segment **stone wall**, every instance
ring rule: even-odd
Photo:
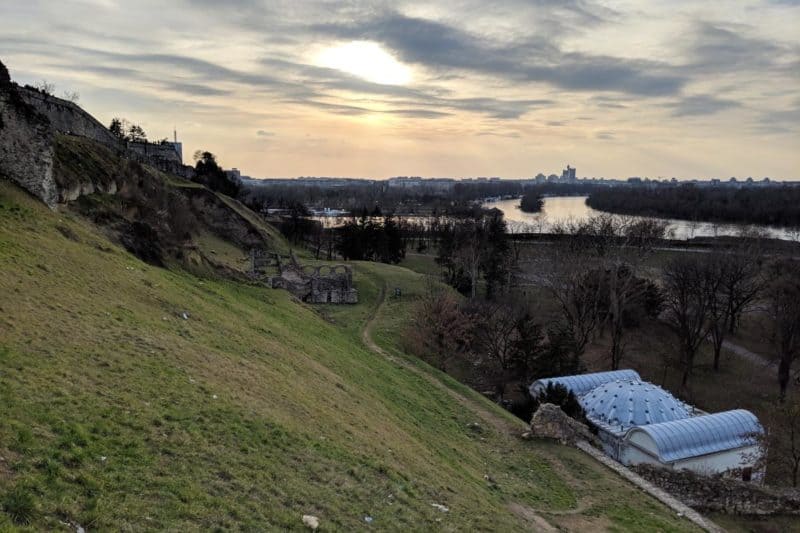
[[[21,98],[48,119],[53,130],[59,133],[89,138],[102,144],[121,156],[188,179],[193,178],[194,168],[183,165],[173,145],[163,145],[155,143],[129,143],[118,139],[101,123],[76,104],[51,95],[46,95],[32,88],[16,86]]]
[[[194,176],[194,168],[183,165],[173,146],[151,144],[139,152],[129,149],[126,143],[114,137],[106,127],[76,104],[27,87],[21,87],[13,83],[5,66],[0,61],[0,177],[14,182],[54,209],[58,203],[71,201],[84,194],[100,191],[114,194],[116,186],[97,189],[97,184],[87,180],[71,181],[68,187],[62,187],[59,181],[58,169],[54,168],[56,147],[55,139],[58,134],[73,135],[90,139],[101,144],[118,156],[157,168],[162,171],[190,179]]]
[[[674,496],[689,506],[698,510],[723,512],[730,514],[759,515],[784,514],[800,515],[800,489],[785,489],[781,490],[726,478],[703,476],[687,471],[677,471],[645,465],[640,465],[631,468],[645,479]]]
[[[344,265],[301,266],[292,253],[289,263],[284,265],[279,255],[275,255],[276,264],[280,275],[269,278],[268,282],[272,288],[279,288],[287,290],[304,302],[313,303],[352,304],[358,303],[358,291],[353,285],[351,267]],[[264,269],[258,269],[258,264],[254,258],[259,255],[260,251],[251,251],[251,275],[258,277]]]
[[[132,142],[128,144],[128,150],[146,157],[153,159],[160,159],[180,164],[183,162],[177,152],[173,143],[166,144],[146,142]]]
[[[23,100],[34,107],[39,113],[47,117],[52,127],[58,132],[90,138],[115,150],[124,150],[124,144],[111,134],[107,128],[88,113],[75,104],[51,95],[44,94],[34,89],[23,87],[18,87],[18,91]]]
[[[1,74],[0,85],[0,176],[14,182],[40,199],[51,208],[55,206],[59,199],[58,187],[53,176],[54,142],[55,132],[46,117],[41,115],[22,98],[15,85],[9,80],[4,66],[0,63]]]

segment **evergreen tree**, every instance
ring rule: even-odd
[[[216,156],[210,152],[198,150],[195,154],[194,158],[196,162],[195,167],[195,174],[194,181],[204,184],[213,190],[234,198],[237,197],[240,189],[240,184],[228,176],[217,163]]]
[[[126,136],[124,123],[124,119],[120,119],[116,117],[112,119],[112,120],[109,126],[109,130],[113,136],[120,140],[125,140]]]

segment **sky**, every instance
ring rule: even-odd
[[[520,178],[560,172],[567,164],[577,167],[579,176],[710,178],[746,177],[800,180],[800,0],[713,1],[679,0],[521,0],[373,1],[351,0],[190,0],[118,2],[114,0],[0,1],[0,57],[18,83],[54,83],[56,95],[77,91],[80,105],[105,124],[117,116],[142,125],[151,139],[171,138],[175,127],[187,160],[198,148],[215,153],[225,168],[236,167],[252,177],[340,176],[382,179],[393,176],[463,177],[488,176]]]

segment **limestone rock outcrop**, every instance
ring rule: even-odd
[[[58,188],[53,175],[54,147],[54,131],[48,120],[38,112],[20,96],[19,88],[11,82],[6,68],[0,62],[0,176],[15,182],[53,208],[59,199]]]
[[[588,427],[576,420],[568,416],[559,406],[549,403],[543,403],[533,415],[530,426],[530,432],[532,437],[548,438],[557,440],[563,444],[567,444],[572,445],[576,442],[581,440],[591,442],[595,441],[594,435],[589,431]]]

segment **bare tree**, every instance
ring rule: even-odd
[[[722,288],[728,269],[725,264],[725,254],[712,252],[707,261],[707,276],[717,276],[720,281],[708,295],[708,314],[709,332],[713,347],[713,367],[715,371],[719,371],[722,347],[729,328],[729,298]]]
[[[600,319],[599,309],[601,298],[599,284],[586,282],[590,272],[597,268],[597,260],[565,241],[548,247],[547,253],[537,256],[534,260],[535,268],[527,275],[531,281],[544,287],[557,302],[564,327],[571,337],[571,344],[577,357],[581,356],[598,326]]]
[[[576,332],[575,339],[576,345],[583,349],[595,327],[608,328],[611,337],[610,362],[611,369],[618,369],[623,358],[625,343],[625,314],[644,298],[647,285],[636,275],[658,241],[664,237],[666,225],[660,221],[603,214],[579,222],[571,221],[559,223],[555,229],[562,241],[561,248],[567,250],[569,263],[583,267],[583,275],[559,282],[560,294],[555,295],[561,304],[567,324]]]
[[[505,264],[503,268],[506,276],[505,286],[510,288],[516,285],[522,274],[521,268],[522,254],[525,244],[521,241],[513,236],[517,227],[511,229],[511,237],[507,239],[508,248],[508,252],[505,257]]]
[[[715,371],[719,370],[722,349],[726,336],[735,332],[741,319],[741,315],[751,306],[763,289],[764,284],[761,272],[762,259],[759,248],[747,246],[732,250],[716,250],[711,252],[708,257],[709,276],[718,278],[715,291],[709,294],[709,302],[710,336],[714,351],[713,367]]]
[[[778,377],[781,402],[785,399],[793,362],[800,356],[800,267],[795,260],[789,259],[775,263],[770,272],[772,278],[767,291],[767,307],[773,328],[773,341],[779,356]]]
[[[645,260],[653,250],[657,242],[665,236],[666,224],[654,219],[640,219],[618,218],[615,223],[616,245],[606,253],[604,262],[608,280],[608,311],[606,319],[610,327],[611,343],[610,358],[612,371],[619,369],[624,353],[625,314],[632,307],[639,304],[644,298],[649,285],[636,275],[641,270]]]
[[[473,325],[469,316],[461,310],[458,300],[454,294],[431,279],[426,281],[426,290],[423,296],[418,301],[411,330],[407,336],[417,344],[412,347],[417,353],[430,359],[441,370],[446,371],[448,363],[454,358],[464,353],[470,345]]]
[[[485,243],[480,230],[476,227],[461,241],[461,245],[457,250],[455,255],[458,263],[462,265],[470,280],[470,298],[473,299],[477,296],[477,288]]]
[[[64,91],[63,95],[63,99],[73,103],[77,103],[78,102],[80,98],[80,94],[76,91]]]
[[[778,475],[785,472],[789,473],[792,486],[797,487],[800,480],[800,400],[796,394],[793,399],[777,406],[768,413],[767,420],[767,434],[762,438],[768,450],[767,461],[767,467]]]
[[[686,386],[693,369],[695,356],[699,347],[708,335],[711,323],[709,312],[712,296],[719,289],[719,279],[714,276],[708,260],[703,254],[684,254],[668,262],[662,269],[662,280],[664,285],[665,307],[665,321],[677,338],[679,349],[679,358],[682,368],[682,385]]]
[[[764,289],[765,281],[762,275],[763,257],[759,246],[751,246],[735,251],[727,256],[722,271],[721,289],[727,306],[727,323],[729,332],[734,334],[738,326],[742,315],[753,303]]]
[[[473,304],[471,311],[476,323],[475,334],[476,347],[479,363],[494,376],[494,385],[498,400],[502,401],[505,395],[506,385],[511,378],[510,374],[517,360],[517,327],[519,314],[516,308],[508,304],[494,301],[487,301],[480,304]]]
[[[55,88],[55,84],[51,83],[46,80],[42,80],[33,86],[35,88],[44,94],[52,96],[54,92]]]

